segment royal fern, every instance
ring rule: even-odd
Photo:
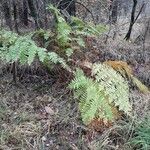
[[[130,115],[132,108],[131,110],[131,105],[129,101],[129,92],[128,83],[115,71],[108,66],[107,66],[103,64],[94,64],[92,68],[92,74],[93,78],[89,78],[84,75],[83,71],[79,69],[75,72],[75,76],[74,80],[72,80],[69,86],[72,89],[74,89],[74,94],[75,98],[79,99],[79,108],[81,112],[81,116],[84,123],[89,125],[91,121],[96,118],[103,119],[104,122],[108,122],[110,121],[112,122],[118,117],[115,111],[118,107],[118,112],[122,111],[128,115]]]
[[[30,65],[34,60],[37,56],[42,63],[44,63],[46,59],[48,61],[55,64],[61,64],[64,68],[69,70],[69,68],[64,59],[60,57],[59,56],[57,53],[53,52],[49,52],[44,48],[38,47],[35,42],[31,39],[31,36],[20,36],[9,31],[1,31],[0,34],[0,42],[2,43],[0,49],[0,59],[4,61],[12,63],[18,61],[22,64],[26,64],[26,63]],[[3,32],[5,33],[3,37]]]
[[[56,36],[59,45],[63,47],[65,47],[71,40],[70,34],[71,32],[72,31],[70,26],[69,25],[62,16],[59,10],[52,5],[49,5],[48,9],[53,12],[54,15],[57,23],[56,22],[56,26],[57,38]]]
[[[56,37],[58,44],[61,49],[65,50],[67,57],[69,57],[73,54],[74,50],[73,48],[75,44],[76,45],[80,47],[85,47],[84,36],[97,36],[106,31],[106,27],[103,25],[95,25],[91,23],[86,23],[81,20],[80,19],[76,17],[71,17],[70,15],[70,23],[66,22],[66,21],[62,15],[61,14],[59,10],[52,5],[49,5],[48,8],[54,15],[56,20],[56,27],[55,27],[57,35]]]
[[[132,69],[126,62],[122,61],[108,61],[104,62],[104,63],[110,66],[115,70],[121,74],[124,78],[126,78],[130,79],[131,82],[135,85],[136,85],[139,90],[144,93],[148,93],[150,92],[147,86],[144,85],[139,79],[135,77]]]
[[[70,84],[70,88],[71,88],[75,90],[75,94],[74,92],[75,97],[79,99],[79,108],[81,112],[81,116],[83,121],[85,124],[89,124],[93,119],[97,117],[99,118],[103,118],[111,120],[113,120],[113,116],[111,110],[111,106],[105,100],[107,96],[108,95],[105,95],[104,91],[101,90],[98,83],[91,79],[86,77],[83,72],[82,70],[77,69],[77,70],[75,73],[75,78]]]
[[[92,70],[92,74],[95,78],[96,82],[98,82],[105,90],[106,95],[110,96],[109,97],[109,103],[112,103],[122,111],[129,115],[130,115],[131,109],[131,105],[129,101],[129,89],[127,81],[125,81],[123,77],[117,73],[117,72],[107,65],[103,64],[94,64]]]

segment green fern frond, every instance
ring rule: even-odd
[[[45,58],[46,60],[47,54],[47,50],[44,48],[38,48],[37,51],[38,56],[40,61],[43,62],[44,62]]]
[[[65,20],[60,21],[61,17],[58,17],[59,23],[58,21],[57,28],[57,32],[58,36],[57,34],[57,39],[60,45],[62,46],[66,45],[69,41],[71,41],[70,35],[71,31],[72,31],[70,26],[69,26]]]
[[[68,58],[73,54],[74,50],[71,48],[67,48],[65,51]]]
[[[0,45],[5,46],[3,45],[8,46],[9,46],[15,42],[18,37],[18,34],[15,33],[10,31],[2,30],[0,32]]]
[[[92,70],[92,75],[94,79],[86,77],[81,69],[77,69],[75,73],[75,77],[71,82],[69,86],[72,89],[74,89],[74,94],[75,98],[79,99],[79,107],[81,114],[82,119],[85,124],[89,124],[93,119],[98,118],[102,119],[106,121],[114,121],[117,117],[115,113],[113,108],[119,108],[120,111],[122,111],[128,115],[130,115],[131,111],[131,105],[129,101],[129,91],[128,84],[121,75],[117,74],[117,72],[110,67],[106,65],[102,64],[94,64]]]
[[[9,62],[15,62],[15,61],[19,60],[21,64],[28,63],[30,65],[33,61],[36,55],[38,47],[36,45],[32,40],[27,38],[23,36],[21,36],[17,38],[14,44],[10,45],[8,49],[8,51],[5,57],[6,57],[6,61]]]
[[[0,48],[0,59],[11,63],[18,61],[22,64],[27,64],[31,65],[37,55],[39,59],[42,63],[44,63],[46,59],[47,60],[55,64],[59,63],[61,66],[69,71],[71,71],[71,70],[64,59],[60,57],[57,53],[53,52],[46,52],[48,51],[44,48],[38,47],[35,42],[31,39],[33,37],[29,36],[18,36],[17,34],[11,34],[11,32],[9,31],[5,31],[6,33],[8,32],[8,34],[4,34],[4,35],[0,32],[1,33],[0,40],[2,42],[2,46]],[[14,39],[14,35],[16,36],[15,40],[12,40],[13,37]],[[10,36],[12,35],[12,37]]]
[[[60,9],[58,9],[51,4],[46,8],[55,14],[56,16],[61,15],[60,11],[58,10]]]
[[[59,10],[52,5],[49,5],[48,8],[51,12],[52,11],[55,16],[56,20],[57,20],[56,23],[57,21],[56,28],[57,34],[57,38],[59,45],[63,47],[71,40],[70,35],[71,31],[72,31],[70,26],[65,20],[62,16]]]
[[[129,115],[130,115],[131,109],[131,105],[129,101],[129,89],[127,81],[125,81],[123,77],[120,75],[114,70],[110,67],[104,64],[94,64],[92,70],[92,75],[95,77],[96,81],[96,82],[100,83],[100,85],[104,87],[105,91],[105,92],[109,97],[109,102],[112,103],[117,107],[119,107],[119,111],[120,110],[124,112]]]
[[[80,19],[76,17],[70,17],[70,23],[66,22],[66,21],[58,9],[51,5],[49,5],[48,9],[54,14],[56,21],[56,36],[57,42],[60,48],[61,49],[65,50],[67,57],[70,57],[72,52],[70,50],[68,54],[67,48],[69,47],[70,49],[72,44],[73,46],[75,43],[79,46],[81,47],[85,47],[85,43],[83,39],[84,36],[97,36],[106,31],[106,27],[102,25],[97,26],[91,23],[86,23],[84,22]]]
[[[66,64],[66,62],[63,58],[59,57],[59,55],[57,53],[53,52],[48,52],[47,55],[48,53],[48,57],[47,57],[49,61],[50,61],[55,64],[59,63],[61,66],[69,71],[71,71],[70,67]]]
[[[78,89],[83,87],[87,85],[87,79],[84,75],[83,71],[80,69],[76,69],[76,72],[74,73],[75,79],[73,80],[72,81],[69,86],[70,88],[74,89]]]
[[[78,35],[82,35],[89,36],[94,35],[98,36],[102,33],[106,32],[107,31],[107,27],[101,24],[99,25],[95,25],[92,23],[86,23],[84,22],[80,19],[76,17],[72,17],[72,22],[71,24],[74,31],[76,31],[77,36]]]
[[[85,124],[89,124],[95,117],[108,119],[109,120],[113,120],[113,116],[111,110],[111,106],[105,100],[107,96],[99,87],[99,83],[95,82],[93,79],[87,78],[84,74],[82,70],[78,69],[77,69],[75,73],[75,79],[73,80],[72,81],[69,86],[70,88],[75,90],[75,94],[74,92],[75,97],[79,99],[79,107],[81,114],[82,119]]]

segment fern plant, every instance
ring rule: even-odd
[[[94,76],[96,81],[97,82],[101,85],[103,85],[105,90],[106,94],[109,95],[109,103],[114,103],[115,106],[119,108],[119,110],[123,111],[124,112],[129,115],[130,115],[131,107],[131,105],[129,101],[129,89],[127,81],[125,81],[123,77],[117,73],[117,72],[107,65],[103,64],[94,64],[92,70],[92,76]]]
[[[48,9],[53,12],[54,15],[56,20],[56,26],[57,38],[56,36],[59,45],[63,47],[65,47],[71,40],[70,34],[71,32],[71,27],[69,25],[62,16],[59,10],[52,5],[49,5]]]
[[[75,98],[79,99],[79,108],[81,112],[81,116],[84,123],[85,125],[90,124],[90,122],[94,119],[98,118],[99,119],[103,119],[104,122],[109,122],[109,121],[113,122],[118,116],[115,111],[114,113],[114,108],[118,108],[119,111],[122,111],[128,115],[130,115],[131,111],[131,105],[129,101],[129,92],[128,83],[115,71],[108,66],[107,66],[103,64],[94,64],[91,73],[92,71],[92,76],[93,78],[86,77],[83,72],[82,70],[78,69],[76,71],[74,80],[72,80],[69,86],[70,88],[74,90],[74,94]]]
[[[76,17],[72,17],[70,16],[71,21],[68,23],[61,14],[59,10],[52,5],[49,5],[48,9],[54,14],[56,21],[56,31],[57,35],[56,37],[58,44],[65,52],[67,56],[68,57],[69,57],[73,54],[74,50],[74,48],[73,48],[75,44],[80,47],[85,47],[84,36],[97,36],[106,31],[107,29],[105,26],[101,25],[95,25],[91,23],[86,23],[81,20],[80,19]]]
[[[103,33],[107,30],[108,30],[108,27],[101,24],[95,25],[92,23],[91,22],[89,23],[84,22],[80,19],[76,17],[72,17],[71,23],[72,27],[76,34],[77,35],[93,36],[98,36]]]
[[[55,64],[59,63],[60,64],[66,69],[70,70],[69,69],[68,65],[67,65],[65,60],[57,55],[57,53],[53,52],[49,52],[44,48],[38,47],[35,42],[31,39],[31,36],[20,36],[9,31],[1,31],[0,34],[0,40],[2,44],[1,43],[0,52],[0,59],[7,62],[12,63],[18,61],[22,64],[27,64],[31,65],[31,64],[37,56],[41,62],[44,63],[45,59],[46,60]],[[3,34],[4,33],[6,34]]]
[[[110,66],[115,70],[121,74],[124,78],[127,78],[131,80],[133,84],[137,86],[138,89],[142,92],[146,94],[150,92],[148,87],[143,84],[139,79],[134,76],[132,68],[125,62],[123,61],[108,61],[104,62],[104,63]]]

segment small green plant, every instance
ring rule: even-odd
[[[86,77],[83,72],[83,71],[79,69],[75,72],[75,76],[74,80],[72,80],[69,86],[70,88],[74,90],[74,94],[75,98],[79,99],[79,108],[81,112],[81,116],[83,121],[85,124],[89,124],[93,119],[99,118],[104,120],[104,122],[108,122],[109,121],[114,122],[117,117],[115,111],[114,113],[114,108],[118,108],[118,111],[123,111],[125,114],[130,115],[132,108],[131,110],[131,105],[129,101],[129,91],[128,84],[121,75],[120,75],[114,70],[110,67],[104,64],[94,64],[92,68],[92,78]]]
[[[72,31],[71,27],[70,26],[65,20],[62,16],[59,10],[52,5],[49,5],[48,9],[54,14],[56,21],[56,25],[55,27],[57,36],[56,34],[56,37],[57,41],[59,45],[59,46],[64,48],[70,43],[72,39],[71,40],[71,35],[70,35]]]
[[[150,148],[150,118],[148,115],[147,117],[142,120],[142,122],[140,119],[140,121],[136,123],[134,130],[134,133],[132,137],[129,142],[130,145],[131,143],[132,147],[136,148],[134,149],[143,150],[149,150]]]

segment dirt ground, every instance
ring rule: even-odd
[[[125,134],[123,135],[114,132],[114,127],[107,129],[102,133],[91,130],[82,123],[78,109],[78,102],[73,98],[72,93],[63,83],[59,83],[58,76],[55,74],[48,74],[44,72],[41,73],[29,71],[24,73],[19,82],[18,80],[16,86],[12,81],[12,74],[7,71],[1,72],[0,75],[0,149],[4,150],[71,150],[122,150],[128,148],[123,144],[126,142],[125,138]],[[149,59],[143,63],[139,58],[140,49],[135,49],[134,45],[127,47],[125,43],[111,44],[111,42],[106,45],[95,46],[100,50],[100,56],[99,61],[110,60],[124,60],[131,64],[132,59],[132,64],[135,75],[144,83],[148,86],[150,85],[149,80],[150,74],[149,69],[150,71]],[[136,89],[131,89],[130,99],[133,104],[133,110],[138,117],[140,118],[146,113],[150,111],[150,95],[144,95]],[[21,74],[22,70],[18,70],[18,75]],[[125,53],[121,52],[126,49]],[[149,53],[147,53],[148,57]]]
[[[0,133],[1,139],[1,143],[0,145],[1,149],[9,149],[19,147],[21,147],[17,149],[30,149],[72,149],[76,144],[81,147],[85,145],[80,141],[82,138],[82,133],[85,129],[82,126],[79,120],[79,114],[77,110],[77,105],[70,95],[68,89],[60,89],[60,87],[57,87],[54,80],[50,78],[46,79],[44,76],[32,75],[26,75],[21,82],[18,82],[16,86],[11,83],[12,76],[8,74],[1,77],[0,82],[0,89],[1,105],[4,109],[0,109],[1,113],[0,112],[1,128]],[[10,134],[6,140],[5,138],[5,134]]]

